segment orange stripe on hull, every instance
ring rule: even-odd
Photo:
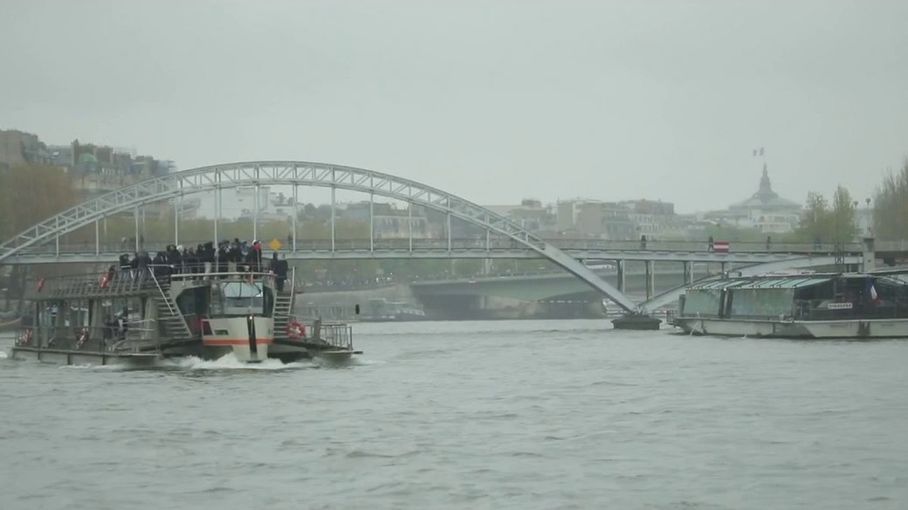
[[[229,339],[219,338],[217,339],[203,339],[203,345],[208,346],[223,346],[242,345],[249,346],[249,339]],[[257,345],[268,345],[273,343],[273,339],[269,338],[259,338],[255,341]]]

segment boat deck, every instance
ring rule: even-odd
[[[12,350],[13,359],[31,359],[44,362],[69,365],[96,364],[106,365],[111,364],[126,364],[144,366],[150,365],[161,359],[162,355],[155,353],[119,352],[96,352],[67,349],[41,348],[30,346],[14,346]]]

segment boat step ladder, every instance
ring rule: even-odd
[[[293,305],[293,300],[295,280],[295,267],[291,272],[289,280],[290,286],[287,293],[283,292],[275,292],[275,299],[272,317],[273,317],[274,339],[285,340],[289,338],[288,330],[290,322]]]
[[[159,292],[155,297],[157,305],[158,316],[158,320],[162,327],[162,334],[166,340],[170,341],[179,340],[188,340],[193,338],[193,335],[171,296],[169,292],[170,286],[166,283],[162,284],[152,274],[152,278]]]

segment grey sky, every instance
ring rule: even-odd
[[[260,159],[298,159],[354,165],[412,178],[482,203],[512,203],[529,196],[547,201],[579,196],[612,200],[647,197],[675,202],[681,212],[725,207],[757,190],[761,166],[750,151],[763,145],[776,191],[801,202],[810,189],[830,194],[837,183],[847,186],[859,200],[870,195],[888,168],[898,168],[908,151],[908,2],[780,1],[643,2],[423,1],[228,2],[194,1],[75,1],[0,0],[0,128],[23,128],[54,144],[76,139],[130,147],[176,162],[183,169],[214,163]]]

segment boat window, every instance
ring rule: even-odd
[[[702,290],[692,290],[687,292],[684,302],[682,312],[683,315],[697,315],[711,317],[719,317],[721,296],[721,290],[717,289],[704,289]]]
[[[791,316],[793,312],[793,305],[794,289],[773,288],[769,289],[731,289],[731,317],[768,317],[777,318],[781,316]]]
[[[251,312],[270,318],[273,305],[273,295],[271,289],[266,287],[260,282],[237,282],[225,282],[220,288],[220,295],[223,314],[228,316],[235,315],[244,315]]]

